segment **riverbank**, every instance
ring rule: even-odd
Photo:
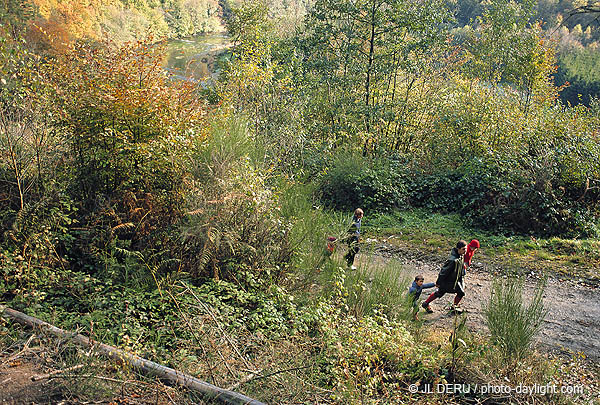
[[[220,70],[219,61],[222,56],[230,49],[232,45],[227,34],[223,32],[202,35],[181,39],[168,40],[167,50],[164,62],[164,66],[177,77],[184,79],[201,80],[205,80],[208,78],[215,80]]]

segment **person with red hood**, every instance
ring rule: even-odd
[[[452,307],[453,311],[460,312],[460,302],[465,295],[463,278],[466,274],[466,269],[470,266],[473,255],[480,246],[479,241],[474,239],[468,244],[462,240],[457,243],[456,247],[452,249],[449,259],[446,261],[439,274],[436,283],[437,290],[430,295],[422,304],[427,313],[432,313],[433,311],[429,305],[431,301],[441,297],[447,293],[456,293]]]
[[[480,244],[478,240],[474,239],[467,245],[467,249],[464,256],[464,262],[465,270],[469,268],[470,267],[472,258],[475,252],[480,248]]]

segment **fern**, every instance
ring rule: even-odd
[[[123,229],[130,229],[135,227],[135,225],[131,222],[125,222],[127,223],[122,223],[115,226],[111,228],[111,232],[114,232]]]
[[[120,256],[125,258],[128,257],[132,257],[137,258],[143,260],[143,256],[141,252],[137,251],[130,250],[116,246],[112,247],[116,253]]]

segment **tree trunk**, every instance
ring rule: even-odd
[[[369,108],[370,91],[371,79],[371,73],[374,60],[374,50],[376,23],[376,19],[377,5],[375,0],[373,2],[371,13],[371,29],[369,41],[369,53],[367,69],[366,75],[365,92],[365,103],[367,110],[366,128],[366,132],[370,132],[371,120],[371,112]]]
[[[111,346],[97,342],[80,334],[65,331],[50,324],[12,309],[0,305],[3,317],[11,319],[21,324],[46,331],[58,337],[70,339],[82,346],[93,347],[95,351],[117,362],[124,362],[146,374],[153,375],[174,384],[188,388],[203,394],[206,398],[226,404],[243,405],[265,405],[260,402],[233,391],[223,389],[172,369],[142,358]]]

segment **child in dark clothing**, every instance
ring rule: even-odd
[[[424,284],[424,277],[421,275],[417,275],[410,288],[408,293],[410,298],[412,302],[413,314],[413,319],[418,321],[418,300],[421,294],[423,289],[426,289],[435,287],[435,283],[428,283]]]
[[[357,208],[354,212],[354,214],[350,228],[348,231],[348,252],[344,257],[347,262],[348,266],[351,270],[355,270],[354,262],[355,256],[359,250],[359,245],[360,233],[361,221],[364,214],[363,210],[361,208]]]

